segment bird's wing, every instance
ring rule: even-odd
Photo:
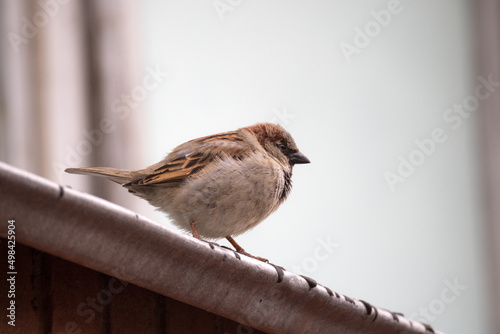
[[[235,159],[242,159],[252,153],[252,148],[245,143],[238,132],[228,132],[196,139],[181,145],[168,155],[163,165],[141,179],[135,180],[124,186],[173,186],[178,184],[188,178],[196,175],[216,158],[220,158],[231,157]]]

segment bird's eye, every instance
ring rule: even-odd
[[[285,151],[287,148],[285,144],[284,143],[280,143],[279,146],[279,148],[283,151]]]

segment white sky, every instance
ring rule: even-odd
[[[470,16],[466,1],[400,1],[396,8],[383,1],[358,2],[348,1],[169,1],[147,0],[144,12],[145,65],[160,66],[170,72],[170,77],[148,96],[148,143],[152,143],[148,164],[157,162],[175,146],[189,139],[276,119],[292,133],[299,147],[313,163],[295,166],[291,196],[280,209],[254,230],[235,239],[247,250],[295,272],[305,274],[336,291],[427,322],[436,328],[451,333],[488,333],[485,269],[475,114],[468,118],[456,130],[442,118],[445,111],[473,94],[479,75],[488,76],[474,71]],[[391,191],[384,175],[387,171],[397,173],[401,157],[418,159],[416,140],[431,139],[434,129],[441,129],[445,137],[413,172]],[[369,44],[365,47],[358,36],[359,53],[352,54],[350,63],[341,51],[341,44],[354,46],[357,29],[372,29]],[[213,5],[232,3],[231,9],[219,14]],[[449,284],[457,280],[462,290],[444,292]],[[164,216],[157,213],[148,215],[158,221],[168,222]],[[372,11],[377,11],[381,26]],[[324,243],[334,245],[325,249]]]

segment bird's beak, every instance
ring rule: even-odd
[[[289,160],[292,165],[297,164],[305,164],[310,163],[310,161],[305,155],[300,152],[296,152],[289,155]]]

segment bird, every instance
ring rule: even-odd
[[[177,227],[192,234],[197,239],[216,240],[226,238],[237,252],[267,262],[264,258],[252,255],[244,250],[233,238],[255,227],[272,213],[287,199],[292,187],[292,172],[294,165],[311,163],[309,159],[300,151],[291,135],[282,126],[272,123],[258,123],[253,125],[188,141],[174,148],[163,160],[146,168],[132,171],[105,167],[66,168],[67,173],[101,176],[121,185],[133,194],[144,199],[169,217]]]

